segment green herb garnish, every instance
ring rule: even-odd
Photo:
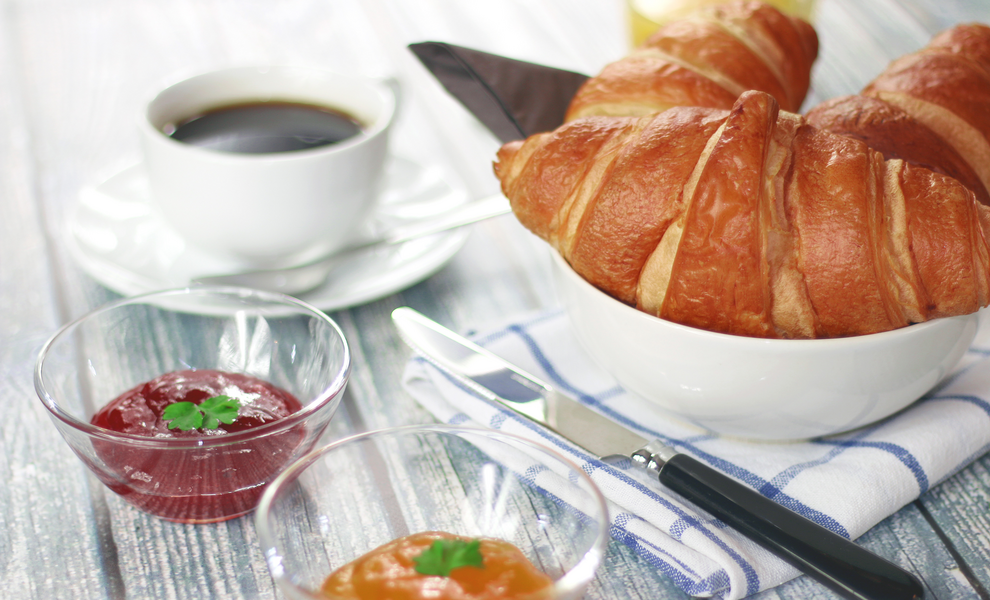
[[[225,395],[221,395],[208,398],[198,405],[186,401],[173,403],[166,407],[162,415],[163,420],[168,422],[168,429],[178,429],[185,431],[201,428],[212,429],[218,428],[220,423],[231,424],[237,416],[240,405],[240,401]]]
[[[415,569],[418,573],[426,575],[435,575],[447,577],[453,569],[464,566],[483,568],[483,560],[480,550],[480,540],[476,539],[467,542],[457,539],[441,539],[434,541],[430,547],[417,557],[413,559],[416,564]]]

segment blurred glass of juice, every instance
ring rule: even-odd
[[[655,31],[661,25],[671,20],[680,18],[701,7],[725,3],[728,0],[628,0],[631,31],[631,41],[634,46],[638,46]],[[763,0],[767,3],[776,7],[782,11],[811,22],[815,0]]]

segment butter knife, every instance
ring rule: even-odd
[[[559,434],[597,457],[628,456],[641,466],[656,473],[660,482],[840,595],[852,599],[915,599],[924,597],[924,587],[912,574],[835,533],[778,504],[710,467],[656,440],[649,440],[596,412],[487,350],[461,337],[410,308],[402,307],[393,311],[392,318],[402,338],[416,351],[490,400],[497,402]]]

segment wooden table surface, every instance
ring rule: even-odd
[[[405,50],[407,43],[434,39],[592,74],[628,50],[624,7],[616,0],[93,0],[5,0],[0,11],[0,482],[0,598],[31,598],[277,598],[249,517],[205,526],[175,525],[137,512],[97,482],[62,441],[32,389],[32,369],[39,346],[61,325],[118,296],[81,271],[66,246],[66,217],[84,187],[140,159],[135,126],[138,108],[151,91],[174,74],[240,64],[303,64],[377,76],[398,76],[403,85],[403,104],[392,151],[438,169],[451,185],[477,197],[498,191],[490,166],[498,143],[434,82]],[[399,377],[410,354],[389,324],[392,309],[407,304],[457,330],[481,329],[504,317],[556,305],[545,246],[507,216],[477,225],[464,247],[439,272],[412,287],[370,303],[331,313],[348,336],[355,360],[352,381],[328,437],[335,438],[361,430],[433,420],[402,388]],[[990,598],[990,458],[983,456],[861,537],[861,544],[916,573],[926,583],[929,598]],[[990,21],[989,0],[820,0],[816,22],[822,46],[807,106],[837,95],[856,92],[893,58],[923,46],[933,33],[960,21]],[[621,543],[611,542],[604,566],[588,591],[588,598],[681,598],[685,595]],[[833,598],[823,587],[803,577],[760,595],[765,598]]]

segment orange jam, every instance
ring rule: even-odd
[[[414,559],[420,556],[437,540],[461,540],[468,543],[472,539],[440,532],[423,532],[400,538],[377,548],[333,572],[324,582],[321,591],[330,598],[410,600],[435,599],[440,600],[481,600],[549,598],[552,580],[533,565],[518,548],[502,540],[481,537],[480,550],[483,561],[483,567],[461,566],[453,569],[448,576],[424,575],[416,571]]]

